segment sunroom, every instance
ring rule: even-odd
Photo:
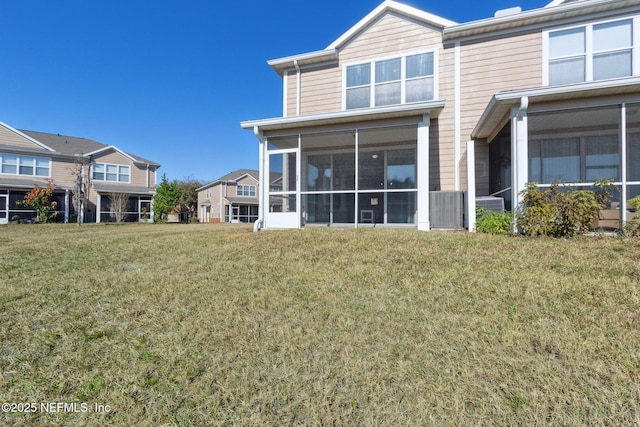
[[[623,80],[561,86],[499,94],[495,96],[472,135],[475,139],[486,138],[489,143],[489,191],[505,199],[505,205],[514,211],[519,208],[521,201],[520,193],[528,182],[535,182],[542,188],[558,183],[577,189],[592,189],[598,180],[612,180],[619,191],[615,192],[613,201],[619,210],[619,221],[628,221],[635,213],[630,213],[626,201],[640,194],[640,84],[636,78]]]
[[[429,230],[429,156],[431,121],[435,119],[445,103],[439,101],[417,105],[394,107],[369,111],[327,114],[314,116],[277,119],[241,123],[244,128],[253,128],[260,142],[260,181],[269,185],[260,185],[260,226],[267,228],[298,228],[306,226],[403,226]]]

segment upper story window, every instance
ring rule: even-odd
[[[254,185],[237,185],[237,196],[255,197],[256,195],[256,186]]]
[[[106,181],[126,183],[130,183],[130,167],[128,166],[111,164],[101,163],[93,163],[92,168],[93,166],[92,180]]]
[[[392,58],[347,66],[345,70],[345,80],[344,105],[347,110],[351,109],[366,108],[429,101],[434,99],[435,93],[435,52],[428,52],[408,56]]]
[[[12,154],[0,153],[0,169],[1,173],[6,174],[49,177],[51,169],[51,159],[49,158]]]
[[[548,51],[547,69],[549,85],[557,85],[586,82],[633,76],[634,47],[633,29],[634,19],[625,19],[616,21],[591,24],[554,31],[546,32]]]

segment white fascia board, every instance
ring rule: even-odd
[[[238,182],[242,179],[246,177],[249,177],[257,183],[260,182],[250,174],[248,173],[246,173],[244,174],[233,180],[232,180],[228,182],[233,182],[237,183]]]
[[[338,60],[338,55],[336,49],[327,49],[296,55],[275,59],[267,61],[267,64],[277,72],[282,75],[285,70],[295,68],[296,63],[300,66],[312,65],[334,61]]]
[[[631,91],[640,91],[640,78],[636,77],[630,77],[613,81],[609,80],[559,86],[553,86],[522,90],[518,90],[502,92],[494,95],[484,111],[476,126],[471,134],[473,138],[484,138],[494,129],[486,129],[487,122],[497,115],[499,120],[513,106],[518,105],[520,101],[523,97],[527,97],[530,103],[558,100],[559,98],[566,99],[625,94]]]
[[[8,125],[2,122],[0,122],[0,126],[4,127],[11,132],[12,132],[26,139],[40,147],[46,150],[51,152],[55,152],[55,150],[38,141],[31,137]]]
[[[392,11],[441,28],[457,25],[457,23],[453,21],[432,14],[398,2],[390,0],[386,0],[377,7],[346,32],[327,47],[327,49],[339,49],[345,43],[387,11]]]
[[[253,129],[256,127],[263,130],[270,130],[296,127],[346,123],[359,120],[373,120],[381,118],[400,117],[410,115],[415,115],[430,114],[435,118],[445,105],[444,99],[422,103],[399,105],[389,107],[358,109],[312,115],[283,118],[276,118],[241,122],[240,124],[243,129]]]
[[[128,154],[117,147],[112,145],[108,145],[110,146],[107,146],[89,153],[84,154],[84,157],[92,156],[108,150],[112,149],[118,152],[130,160],[134,163],[143,164],[146,162],[142,162],[136,159],[135,159]]]
[[[541,26],[553,22],[569,19],[573,19],[613,11],[620,11],[640,5],[640,0],[623,0],[619,1],[603,0],[584,0],[535,9],[504,17],[494,17],[448,27],[444,29],[444,40],[467,40],[493,33],[518,30],[531,26]]]

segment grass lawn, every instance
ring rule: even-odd
[[[609,237],[580,238],[572,240],[520,238],[477,234],[380,229],[314,229],[252,233],[249,227],[206,224],[182,225],[129,224],[125,225],[0,225],[0,401],[16,403],[0,414],[0,425],[148,425],[153,426],[258,425],[436,425],[587,425],[640,426],[640,240]]]

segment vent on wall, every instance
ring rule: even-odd
[[[430,197],[429,206],[430,220],[432,229],[460,229],[464,228],[464,193],[461,191],[436,191],[428,193]]]

